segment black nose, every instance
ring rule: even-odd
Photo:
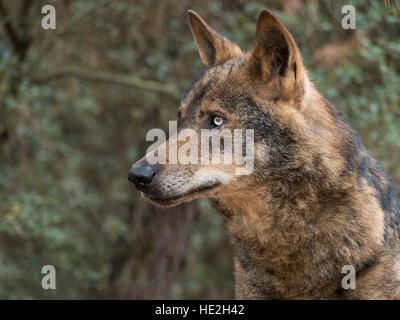
[[[138,161],[133,165],[128,174],[128,180],[136,185],[137,188],[142,189],[148,186],[153,180],[156,174],[156,172],[150,164],[146,161]]]

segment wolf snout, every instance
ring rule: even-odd
[[[146,160],[141,160],[137,162],[131,167],[131,168],[128,174],[128,180],[132,183],[140,190],[145,191],[151,184],[154,179],[155,175],[156,177],[157,172],[154,167],[149,164]]]

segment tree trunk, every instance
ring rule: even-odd
[[[147,203],[139,213],[132,220],[132,238],[120,254],[116,256],[113,262],[113,271],[110,276],[110,287],[106,291],[107,298],[120,299],[164,299],[168,297],[169,289],[174,277],[183,267],[185,263],[186,251],[192,227],[196,217],[197,209],[196,204],[193,202],[173,208],[159,208]]]

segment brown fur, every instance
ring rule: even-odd
[[[233,246],[237,298],[254,299],[400,299],[400,270],[399,203],[391,180],[364,148],[357,134],[341,117],[338,111],[317,90],[308,77],[302,61],[300,52],[291,34],[270,11],[264,10],[258,21],[254,48],[248,53],[244,53],[234,44],[214,31],[193,11],[189,11],[189,20],[202,60],[209,68],[181,102],[179,129],[191,128],[198,132],[209,125],[209,119],[217,114],[226,119],[222,127],[231,130],[238,128],[253,128],[255,132],[255,164],[253,173],[246,176],[235,176],[236,163],[228,165],[175,165],[168,163],[157,166],[157,176],[151,184],[142,190],[146,198],[158,205],[171,206],[199,198],[212,198],[218,211],[222,214]],[[344,265],[353,265],[357,272],[356,289],[343,290],[341,282],[345,275],[341,272]],[[186,143],[180,142],[179,149]]]

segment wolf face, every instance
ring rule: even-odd
[[[336,152],[326,152],[326,149],[336,149],[341,142],[329,128],[334,121],[332,111],[315,89],[308,78],[302,62],[300,51],[290,33],[270,11],[266,10],[261,13],[258,21],[254,46],[250,52],[244,54],[238,46],[219,34],[204,22],[201,17],[191,10],[188,14],[190,26],[199,51],[201,60],[208,68],[182,101],[179,109],[178,136],[189,129],[196,142],[195,153],[192,148],[190,157],[199,157],[202,145],[200,135],[205,129],[212,130],[210,137],[220,137],[221,142],[219,148],[221,160],[226,153],[226,137],[222,132],[232,133],[236,130],[251,130],[254,134],[254,146],[246,155],[253,157],[252,169],[249,174],[239,175],[237,171],[242,165],[238,161],[213,163],[188,160],[189,164],[174,163],[170,157],[171,140],[158,147],[158,151],[167,151],[166,162],[150,165],[146,156],[133,165],[129,174],[129,180],[134,183],[147,199],[160,206],[172,206],[198,198],[220,198],[248,195],[250,191],[271,186],[276,192],[287,194],[291,191],[284,181],[295,183],[307,177],[315,177],[319,171],[317,166],[325,166],[324,171],[333,172],[328,178],[323,179],[325,184],[336,178],[337,166],[344,165],[340,155]],[[186,139],[177,139],[176,152],[185,152]],[[239,150],[233,151],[242,155],[246,153],[245,139],[243,134]]]

